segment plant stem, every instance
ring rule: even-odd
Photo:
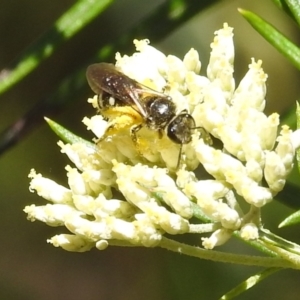
[[[206,250],[196,246],[192,246],[185,244],[163,237],[159,245],[162,248],[178,253],[203,259],[217,261],[215,262],[231,263],[243,265],[258,266],[264,267],[281,268],[285,268],[300,269],[300,265],[296,265],[290,262],[280,258],[275,258],[256,256],[242,255],[227,253],[211,250]]]

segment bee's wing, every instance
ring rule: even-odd
[[[155,96],[163,98],[165,98],[170,101],[173,99],[169,96],[161,92],[159,92],[148,87],[140,83],[138,83],[139,87],[138,86],[137,90],[139,94],[143,94],[145,96]]]
[[[115,66],[113,64],[103,63],[99,63],[88,66],[86,74],[87,80],[91,88],[96,94],[100,94],[104,91],[113,97],[124,103],[124,105],[135,106],[137,111],[146,118],[147,114],[143,106],[140,101],[140,96],[143,89],[139,83],[120,72],[116,70]]]
[[[122,93],[121,84],[122,78],[122,74],[116,70],[114,65],[106,63],[99,63],[88,66],[86,73],[86,77],[89,84],[92,90],[97,94],[101,94],[102,90],[106,92],[112,96],[121,96],[118,94]]]

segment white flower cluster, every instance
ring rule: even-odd
[[[131,78],[157,91],[167,93],[176,105],[178,113],[186,109],[194,118],[197,126],[202,128],[212,137],[213,143],[207,143],[206,135],[195,129],[192,142],[182,147],[181,168],[176,170],[180,146],[170,141],[165,135],[161,139],[155,131],[143,127],[138,133],[140,137],[138,149],[132,141],[129,128],[133,125],[132,115],[128,111],[132,107],[119,107],[113,119],[106,120],[99,114],[83,121],[101,141],[93,146],[81,143],[68,144],[58,143],[62,150],[74,164],[74,168],[67,165],[68,189],[59,185],[32,170],[30,190],[52,203],[44,206],[29,205],[24,209],[30,220],[40,220],[52,226],[64,226],[73,234],[63,234],[52,237],[49,242],[70,251],[86,251],[94,247],[103,250],[109,245],[134,245],[150,247],[158,246],[164,234],[203,233],[211,232],[210,236],[202,239],[202,245],[209,250],[226,242],[235,231],[239,231],[241,237],[248,241],[259,237],[259,208],[270,202],[283,187],[287,176],[293,165],[294,153],[300,142],[299,132],[292,132],[287,126],[283,126],[277,138],[279,119],[277,114],[266,116],[264,112],[267,75],[262,70],[260,61],[256,62],[252,59],[249,70],[236,89],[233,74],[234,50],[232,29],[225,23],[223,28],[216,32],[206,76],[199,75],[202,66],[197,52],[192,48],[182,60],[172,55],[166,56],[150,45],[148,40],[134,41],[138,52],[131,56],[116,55],[116,68]],[[191,224],[191,219],[199,209],[212,224]],[[194,171],[200,163],[211,179],[203,179]],[[238,201],[247,201],[249,212],[243,212]],[[113,124],[115,128],[111,135],[106,136],[106,129]],[[98,109],[97,96],[88,100]],[[123,199],[114,199],[119,192],[123,195]]]

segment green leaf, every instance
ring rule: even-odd
[[[297,23],[300,24],[300,4],[298,0],[297,1],[293,0],[285,0],[286,3],[290,10],[290,11],[292,14]]]
[[[286,9],[287,7],[287,6],[284,0],[271,0],[281,9]]]
[[[239,9],[239,11],[251,25],[255,29],[272,45],[281,53],[287,58],[291,61],[291,63],[299,69],[300,69],[300,49],[285,36],[269,23],[250,11]]]
[[[290,15],[299,25],[300,23],[300,4],[298,0],[273,0],[274,3],[283,10]]]
[[[300,127],[300,107],[298,102],[297,101],[296,115],[297,125],[297,129],[299,129]],[[298,170],[300,173],[300,150],[299,148],[296,152],[296,158],[298,166]]]
[[[50,127],[59,137],[61,139],[66,143],[74,144],[75,143],[82,143],[94,149],[96,149],[96,145],[76,135],[70,131],[59,124],[48,118],[45,118],[46,121]]]
[[[286,13],[292,18],[295,20],[293,15],[288,6],[285,0],[272,0],[278,7]]]
[[[30,46],[12,66],[7,66],[0,74],[0,94],[2,94],[34,70],[42,61],[51,56],[58,47],[60,45],[72,37],[106,9],[114,0],[80,0],[75,4],[56,21],[53,25],[43,36]]]
[[[294,225],[300,223],[300,211],[298,211],[294,213],[288,217],[279,224],[279,228],[283,227],[288,226]]]
[[[258,284],[259,282],[268,277],[274,273],[282,269],[280,268],[268,268],[250,277],[246,280],[237,286],[229,292],[221,297],[220,300],[227,300],[232,299],[236,297],[251,288]]]

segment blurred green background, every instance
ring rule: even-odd
[[[58,139],[45,123],[37,127],[20,142],[0,157],[1,172],[0,177],[1,189],[0,216],[0,299],[86,299],[112,299],[116,300],[137,299],[149,300],[206,299],[216,299],[260,269],[241,266],[222,264],[190,258],[160,249],[132,248],[109,248],[102,252],[95,250],[84,253],[71,253],[53,247],[46,243],[46,238],[64,232],[64,228],[51,228],[40,222],[29,223],[23,210],[25,205],[44,203],[42,199],[28,191],[28,173],[32,167],[46,176],[66,185],[65,165],[70,163],[60,152],[56,144]],[[251,57],[263,60],[263,68],[269,75],[267,86],[267,114],[276,111],[282,113],[291,107],[295,107],[295,100],[300,98],[299,72],[261,37],[250,26],[237,12],[238,7],[251,10],[267,19],[295,40],[299,41],[299,29],[269,1],[229,0],[219,2],[195,16],[155,46],[166,54],[172,54],[182,57],[192,46],[199,51],[203,74],[208,62],[213,33],[225,22],[234,27],[236,55],[235,66],[235,76],[238,83],[247,70]],[[1,131],[21,117],[37,103],[50,95],[65,76],[83,65],[88,65],[101,44],[112,41],[131,28],[139,25],[144,16],[161,4],[163,0],[142,1],[138,0],[118,0],[98,18],[72,39],[59,48],[57,52],[24,80],[1,97],[0,121]],[[37,1],[16,1],[0,0],[0,70],[4,68],[28,46],[48,29],[54,21],[76,1],[69,0]],[[274,275],[243,295],[238,299],[298,299],[300,274],[296,271],[286,270]],[[92,136],[81,122],[84,116],[91,116],[95,112],[85,100],[93,94],[86,83],[85,89],[75,96],[71,103],[49,117],[89,140]],[[276,230],[276,225],[292,211],[275,201],[262,210],[265,227],[296,242],[300,242],[298,228]],[[221,249],[240,253],[256,253],[235,240]],[[199,238],[190,239],[190,243],[199,244]],[[128,45],[130,50],[129,55],[134,51],[133,45]]]

